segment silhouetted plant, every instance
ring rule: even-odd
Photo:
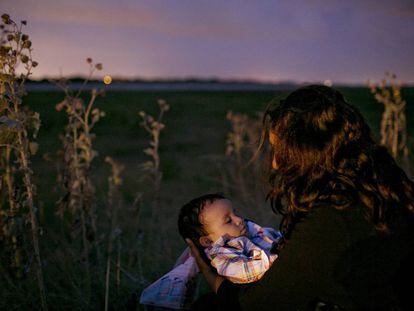
[[[2,14],[0,28],[0,152],[1,158],[0,162],[2,174],[0,186],[0,192],[2,196],[0,214],[1,232],[0,239],[8,249],[10,255],[8,260],[2,260],[2,264],[8,262],[18,278],[25,272],[23,265],[31,262],[32,255],[36,266],[36,271],[42,309],[47,311],[46,292],[43,278],[42,263],[40,255],[39,236],[40,231],[35,203],[36,188],[33,179],[33,173],[30,167],[30,158],[38,149],[38,144],[30,139],[36,138],[40,125],[39,114],[30,110],[23,102],[22,98],[25,93],[24,83],[38,64],[32,58],[32,45],[28,35],[21,32],[27,21],[22,21],[18,24],[12,20],[8,14]],[[33,252],[33,255],[23,252],[24,231],[25,223],[30,223]]]
[[[81,98],[82,88],[75,92],[71,90],[65,79],[61,79],[55,83],[65,92],[65,99],[56,105],[56,110],[59,111],[65,110],[67,117],[67,123],[64,134],[61,138],[63,146],[61,152],[63,163],[63,168],[58,177],[59,183],[65,193],[57,203],[58,206],[57,213],[63,218],[66,213],[72,217],[72,228],[75,235],[77,234],[77,226],[79,223],[82,242],[83,252],[83,260],[85,264],[87,300],[90,298],[91,274],[90,256],[93,246],[97,252],[98,250],[96,246],[97,232],[96,215],[94,203],[94,195],[95,189],[91,179],[91,163],[98,154],[93,148],[93,143],[94,135],[92,131],[95,125],[105,113],[93,107],[97,97],[104,92],[93,89],[87,102]],[[85,86],[96,70],[102,70],[102,63],[93,64],[92,58],[86,60],[89,65],[89,75],[84,81],[83,86]]]
[[[153,116],[149,115],[143,111],[140,111],[139,114],[142,119],[140,126],[144,128],[150,135],[151,139],[147,148],[142,151],[152,158],[141,165],[141,168],[144,173],[143,178],[150,177],[154,187],[154,193],[152,213],[152,219],[156,220],[158,216],[158,198],[162,177],[162,173],[160,165],[159,147],[161,131],[165,128],[165,125],[161,122],[164,114],[170,108],[164,99],[159,99],[158,102],[159,110],[159,114],[156,120]]]
[[[121,174],[124,169],[123,165],[115,161],[110,157],[106,157],[105,162],[109,163],[111,166],[112,175],[108,179],[108,197],[107,216],[109,223],[109,233],[107,241],[107,261],[106,266],[105,289],[105,310],[108,310],[109,304],[110,273],[113,253],[114,243],[116,239],[118,241],[116,271],[116,281],[117,289],[119,289],[120,283],[121,256],[120,255],[120,235],[122,232],[118,224],[118,212],[120,211],[122,203],[121,197],[119,189],[122,184]]]
[[[141,183],[145,181],[148,186],[149,183],[149,192],[141,192],[142,198],[138,195],[137,197],[141,199],[143,208],[147,202],[150,209],[148,219],[145,226],[142,226],[137,233],[136,249],[141,249],[140,253],[136,252],[135,261],[138,270],[139,280],[141,284],[145,283],[143,276],[141,265],[143,261],[143,257],[152,258],[153,264],[145,273],[148,273],[151,269],[155,269],[160,262],[157,258],[160,254],[160,248],[163,242],[159,230],[159,225],[162,220],[162,216],[160,212],[161,206],[160,190],[163,173],[161,167],[161,159],[159,153],[161,131],[165,130],[165,126],[162,120],[165,112],[169,111],[169,106],[165,100],[159,98],[158,103],[159,112],[157,117],[152,116],[143,111],[138,112],[141,119],[140,126],[146,130],[150,137],[149,146],[142,151],[151,158],[149,160],[140,165],[140,175],[139,179]]]
[[[252,180],[259,181],[260,170],[259,161],[252,161],[253,166],[247,167],[248,162],[252,159],[256,152],[261,132],[261,114],[254,119],[244,114],[236,113],[229,111],[226,116],[231,125],[231,130],[227,135],[225,156],[228,162],[226,164],[227,169],[222,173],[227,172],[228,176],[223,177],[223,180],[231,180],[237,190],[242,196],[243,200],[248,204],[256,201],[258,194],[261,198],[263,193],[258,193],[260,189],[257,189],[258,183],[251,184]],[[253,173],[255,178],[250,178]]]
[[[381,144],[387,147],[391,152],[395,159],[402,151],[402,155],[406,158],[408,157],[407,137],[406,118],[405,112],[406,102],[402,99],[401,92],[401,85],[396,79],[396,75],[388,72],[386,72],[385,77],[378,86],[368,80],[368,84],[372,93],[378,102],[383,104],[385,109],[382,116],[381,127],[380,131],[381,135]]]

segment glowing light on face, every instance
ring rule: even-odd
[[[112,77],[109,75],[105,75],[103,78],[103,80],[104,84],[108,85],[112,83]]]
[[[277,138],[276,134],[272,131],[269,131],[269,141],[272,146],[272,148],[275,148],[277,142]],[[272,162],[271,164],[273,169],[278,169],[278,165],[276,161],[275,157],[273,154]]]
[[[276,145],[277,138],[276,134],[272,131],[269,131],[269,140],[270,144],[274,146],[275,145]]]

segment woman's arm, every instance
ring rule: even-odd
[[[224,277],[218,275],[216,271],[209,265],[205,262],[200,253],[198,249],[190,239],[186,239],[186,241],[190,249],[192,254],[196,260],[198,266],[200,270],[204,276],[207,282],[214,292],[217,293],[218,290],[220,286],[225,279]]]

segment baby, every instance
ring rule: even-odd
[[[248,283],[257,281],[261,278],[278,256],[277,251],[278,246],[282,239],[281,233],[271,228],[263,228],[256,224],[237,215],[233,209],[231,201],[220,194],[207,194],[192,200],[181,208],[178,221],[179,232],[183,238],[190,238],[207,257],[210,261],[212,266],[216,268],[218,273],[235,283]]]

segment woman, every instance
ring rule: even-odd
[[[414,305],[410,298],[414,271],[414,185],[384,147],[378,145],[372,137],[370,129],[357,109],[346,103],[341,93],[329,87],[314,85],[301,88],[293,92],[275,108],[266,112],[265,116],[271,152],[270,160],[272,168],[270,178],[272,189],[268,195],[273,210],[283,215],[281,230],[285,233],[286,242],[274,264],[260,281],[246,285],[236,285],[220,277],[201,257],[189,240],[188,243],[206,280],[217,294],[219,309],[234,310],[393,310],[413,310]]]

